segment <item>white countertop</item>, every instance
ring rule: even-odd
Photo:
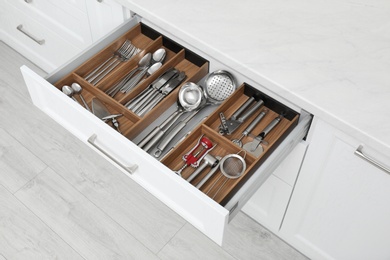
[[[115,0],[168,31],[174,31],[178,37],[208,53],[212,53],[220,61],[230,65],[250,78],[300,107],[314,114],[364,143],[390,155],[390,0],[297,0],[293,1],[279,0],[206,1],[148,0]]]

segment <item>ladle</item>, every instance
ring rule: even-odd
[[[91,112],[91,111],[84,98],[81,93],[83,89],[80,84],[79,84],[75,82],[71,84],[71,88],[73,89],[74,93],[74,94],[78,94],[84,105],[87,110]]]
[[[132,89],[138,84],[148,71],[150,67],[154,65],[156,63],[162,63],[166,56],[166,50],[162,48],[160,48],[153,53],[152,58],[150,62],[147,66],[143,68],[141,72],[139,73],[129,81],[126,85],[128,87],[120,89],[123,92],[127,92]]]
[[[108,90],[107,89],[106,94],[110,95],[111,97],[115,96],[118,92],[123,89],[125,85],[131,78],[136,72],[145,68],[149,65],[152,59],[152,55],[151,53],[147,53],[139,60],[138,65],[138,66],[129,72],[128,75],[117,84],[112,87]]]
[[[236,87],[235,81],[233,76],[229,72],[222,70],[217,70],[207,75],[204,88],[198,87],[202,89],[201,101],[199,105],[195,110],[196,110],[184,119],[179,122],[164,138],[159,144],[154,154],[155,157],[159,157],[172,139],[185,127],[190,120],[194,117],[204,108],[210,105],[219,105],[225,100],[235,91]]]

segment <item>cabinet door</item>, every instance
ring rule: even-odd
[[[351,140],[349,136],[336,130],[322,122],[318,122],[292,197],[281,231],[283,237],[299,250],[314,259],[390,259],[390,176],[384,171],[377,168],[354,154],[360,143],[355,140]],[[390,160],[377,154],[376,158],[384,163]],[[366,147],[367,152],[374,153],[370,148]]]
[[[125,18],[127,18],[126,10],[119,4],[113,0],[86,0],[89,20],[93,42],[99,39],[118,26],[124,22]]]
[[[284,160],[267,180],[255,193],[242,209],[246,214],[271,231],[277,234],[279,230],[290,199],[294,184],[302,163],[304,155],[306,151],[307,145],[306,141],[301,141],[294,149]]]

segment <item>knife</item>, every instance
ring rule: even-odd
[[[152,97],[152,98],[145,107],[143,107],[138,113],[137,111],[137,115],[142,116],[146,113],[148,112],[155,106],[166,96],[170,93],[183,82],[186,77],[186,76],[184,72],[180,72],[180,74],[176,77],[171,78],[160,90],[156,95]]]
[[[176,69],[170,68],[165,72],[158,78],[153,82],[143,91],[136,98],[125,104],[126,107],[131,110],[134,111],[139,108],[141,102],[150,94],[164,86],[170,79],[179,73]]]

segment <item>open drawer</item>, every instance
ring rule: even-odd
[[[228,116],[234,111],[229,102],[239,100],[236,106],[243,103],[255,88],[244,84],[227,100],[223,103],[184,140],[160,162],[138,147],[132,140],[175,102],[178,92],[174,92],[164,101],[142,118],[127,110],[124,104],[142,90],[140,86],[125,95],[112,98],[103,93],[114,80],[124,76],[123,71],[137,62],[136,58],[120,65],[111,75],[94,86],[85,81],[84,76],[93,69],[92,62],[97,59],[104,60],[116,47],[121,37],[138,37],[143,47],[151,51],[162,46],[168,50],[169,56],[165,68],[171,66],[187,71],[187,81],[198,82],[208,71],[208,62],[185,48],[176,48],[174,43],[165,38],[155,34],[152,29],[143,29],[138,18],[133,18],[66,64],[48,77],[44,79],[25,66],[21,70],[34,104],[84,142],[110,161],[130,177],[217,243],[222,244],[225,228],[229,221],[291,151],[294,147],[307,133],[311,119],[310,115],[302,112],[287,116],[281,125],[282,130],[270,136],[270,147],[265,156],[256,157],[248,154],[248,168],[243,181],[225,185],[219,196],[209,196],[203,191],[196,188],[194,184],[175,174],[171,169],[179,164],[181,151],[194,144],[200,135],[205,134],[221,143],[218,150],[233,153],[239,152],[240,148],[232,143],[230,139],[239,136],[245,126],[229,137],[219,136],[217,115],[223,110]],[[122,134],[117,131],[68,97],[58,89],[71,82],[78,82],[84,86],[86,100],[89,105],[95,96],[108,105],[110,112],[123,114],[120,120]],[[264,123],[268,122],[279,112],[277,107]],[[286,108],[270,97],[266,97],[278,107]],[[154,80],[156,76],[146,80],[141,85],[145,86]],[[277,138],[278,133],[284,138]],[[259,124],[259,129],[265,126]]]

